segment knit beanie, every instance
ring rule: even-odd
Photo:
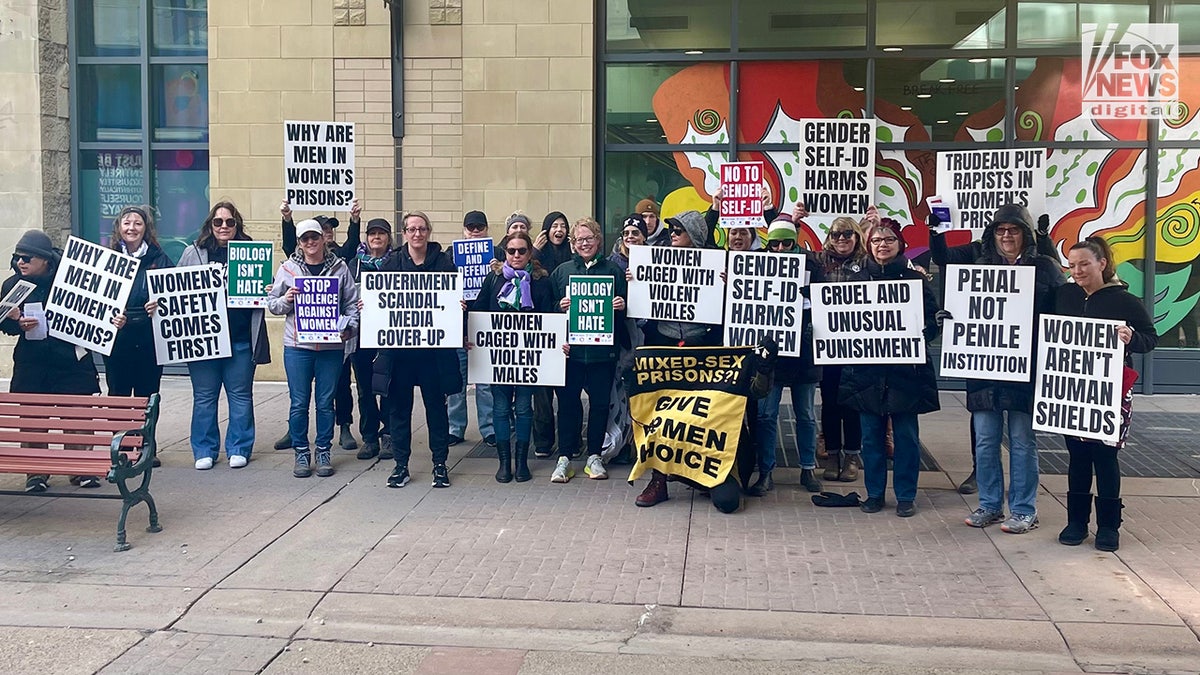
[[[514,213],[506,219],[505,225],[506,231],[509,229],[514,222],[523,222],[527,228],[531,228],[531,221],[524,213]]]
[[[568,230],[570,227],[570,223],[565,214],[559,211],[555,211],[547,214],[543,220],[542,231],[548,233],[551,227],[556,220],[561,219],[568,224]]]
[[[644,219],[640,213],[635,213],[628,216],[622,223],[622,230],[630,227],[634,227],[638,229],[644,237],[649,237],[648,226]]]
[[[634,211],[639,214],[642,214],[647,212],[651,212],[657,216],[660,214],[659,206],[653,199],[647,198],[639,201],[635,206]]]
[[[45,259],[55,266],[61,261],[61,254],[56,250],[47,234],[39,230],[27,230],[20,238],[15,247],[15,254],[24,255],[32,255]]]
[[[768,230],[767,241],[777,241],[796,240],[798,231],[790,216],[786,214],[782,214],[771,223]]]
[[[899,240],[899,252],[902,253],[906,250],[906,243],[901,232],[901,226],[899,222],[891,218],[885,217],[880,219],[880,226],[891,230]]]
[[[696,210],[688,210],[680,213],[673,217],[666,219],[668,225],[681,227],[689,236],[694,247],[703,248],[707,243],[708,231],[704,216]]]

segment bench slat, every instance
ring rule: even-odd
[[[58,433],[42,433],[23,431],[10,431],[0,430],[0,443],[37,444],[45,443],[50,444],[68,444],[98,446],[109,448],[112,441],[113,434],[98,435],[86,434]],[[122,441],[122,447],[141,447],[143,440],[140,436],[126,436]]]
[[[14,458],[0,458],[0,472],[22,474],[83,475],[106,476],[111,466],[111,462],[107,460],[85,461],[57,460],[51,461],[44,459],[34,460],[22,460]]]
[[[87,407],[58,407],[34,405],[23,405],[11,403],[0,403],[0,417],[13,418],[42,417],[72,419],[95,419],[128,420],[140,423],[145,420],[144,410],[128,409],[114,409]]]
[[[148,404],[148,397],[124,397],[56,394],[9,393],[0,393],[0,403],[18,403],[40,405],[79,406],[99,406],[122,409],[144,409]]]
[[[89,420],[67,419],[27,418],[7,418],[0,416],[0,429],[45,431],[50,430],[63,430],[113,433],[123,431],[140,429],[141,424],[122,420]]]

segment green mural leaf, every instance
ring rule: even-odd
[[[791,187],[788,192],[789,196],[789,200],[794,203],[799,201],[799,195],[797,187]]]
[[[893,135],[892,131],[889,127],[879,126],[877,129],[877,139],[881,142],[891,142],[893,139]]]
[[[998,142],[1003,140],[1003,131],[1000,129],[994,129],[989,130],[986,136],[987,141],[992,142]]]
[[[1058,165],[1048,165],[1046,173],[1047,178],[1053,178],[1057,173],[1058,169]]]
[[[1087,176],[1094,176],[1097,171],[1099,166],[1099,162],[1092,162],[1087,166],[1086,170]]]
[[[895,191],[890,186],[882,185],[878,187],[878,191],[884,195],[890,197],[895,196]]]
[[[1086,190],[1082,189],[1076,194],[1075,200],[1077,204],[1082,204],[1086,198]]]
[[[792,165],[791,162],[783,164],[784,173],[790,177],[793,173]]]

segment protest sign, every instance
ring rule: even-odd
[[[413,272],[365,272],[361,275],[360,290],[363,307],[360,317],[360,345],[369,348],[461,348],[463,344],[462,277],[458,272],[429,273]]]
[[[635,351],[633,377],[627,383],[634,434],[635,463],[629,477],[630,482],[651,469],[688,479],[709,488],[722,484],[734,465],[754,369],[751,349],[743,347],[640,347]]]
[[[836,119],[810,119],[799,119],[800,175],[800,202],[804,203],[811,214],[821,216],[848,216],[858,220],[874,201],[875,141],[875,120],[854,118]]]
[[[1158,119],[1170,122],[1182,121],[1189,116],[1188,104],[1180,101],[1179,23],[1107,23],[1103,24],[1083,23],[1081,27],[1082,65],[1082,117],[1086,120],[1135,120]]]
[[[801,346],[803,302],[801,290],[805,284],[805,255],[797,255],[746,252],[730,252],[728,265],[724,325],[724,341],[727,346],[756,346],[763,335],[770,335],[779,346],[779,354],[785,356],[800,356]]]
[[[568,279],[568,295],[569,299],[567,340],[569,345],[613,345],[615,325],[613,301],[615,294],[615,281],[612,277],[580,275],[571,275]]]
[[[989,149],[937,153],[936,192],[950,209],[952,221],[943,225],[943,230],[968,229],[981,231],[991,222],[993,213],[1000,207],[1010,203],[1025,206],[1034,217],[1046,212],[1046,194],[1045,149],[1014,150]]]
[[[1124,347],[1117,336],[1117,329],[1125,324],[1119,321],[1042,314],[1040,324],[1033,429],[1114,443],[1119,440],[1124,362]]]
[[[296,323],[296,338],[298,343],[325,343],[341,341],[339,321],[341,316],[339,278],[328,276],[302,276],[295,278],[294,318]]]
[[[284,121],[284,158],[286,198],[293,209],[316,211],[350,211],[356,193],[355,172],[355,123],[343,122]]]
[[[763,224],[763,162],[735,162],[720,165],[721,187],[723,192],[719,204],[719,224],[721,228],[757,227]]]
[[[227,306],[235,308],[266,307],[267,288],[272,282],[273,243],[254,241],[230,241],[228,245],[227,292]]]
[[[565,386],[566,356],[561,349],[567,330],[567,315],[511,311],[507,312],[470,312],[467,319],[467,334],[474,347],[467,352],[468,359],[467,382],[474,384],[491,384],[545,386]]]
[[[923,332],[924,326],[923,288],[920,280],[891,280],[812,284],[811,294],[814,341],[814,361],[816,365],[880,364],[925,363],[926,356]]]
[[[110,356],[116,336],[116,328],[110,320],[117,315],[123,313],[140,263],[139,259],[73,236],[68,239],[67,247],[57,271],[45,309],[49,336]]]
[[[216,263],[204,266],[193,266],[147,271],[146,275],[150,300],[156,304],[152,320],[156,360],[159,365],[163,365],[228,357],[232,355],[228,325],[225,279],[225,272],[222,265]]]
[[[1032,371],[1033,321],[1035,281],[1035,268],[1031,266],[997,265],[950,265],[946,267],[944,309],[954,317],[945,320],[942,333],[941,376],[975,379],[1029,382]]]
[[[494,259],[494,242],[488,238],[476,238],[472,239],[456,240],[452,242],[453,257],[455,266],[463,275],[463,299],[469,302],[476,299],[484,280],[491,271],[491,263]]]
[[[720,250],[690,248],[631,246],[629,250],[629,271],[633,274],[628,289],[628,315],[633,318],[712,324],[720,324],[722,320],[723,282],[719,274],[725,267],[726,251]]]
[[[25,280],[18,280],[6,296],[0,302],[0,319],[6,315],[13,309],[20,306],[36,287],[35,285]]]

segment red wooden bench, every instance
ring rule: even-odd
[[[117,486],[119,494],[90,491],[46,492],[0,491],[0,494],[29,494],[54,497],[121,499],[123,504],[117,528],[116,551],[129,550],[125,527],[128,510],[135,505],[145,501],[149,510],[149,532],[161,532],[156,506],[148,490],[156,452],[155,434],[159,404],[158,393],[147,398],[15,393],[2,393],[0,397],[0,473],[102,476]],[[132,488],[126,482],[139,478],[141,483]]]

